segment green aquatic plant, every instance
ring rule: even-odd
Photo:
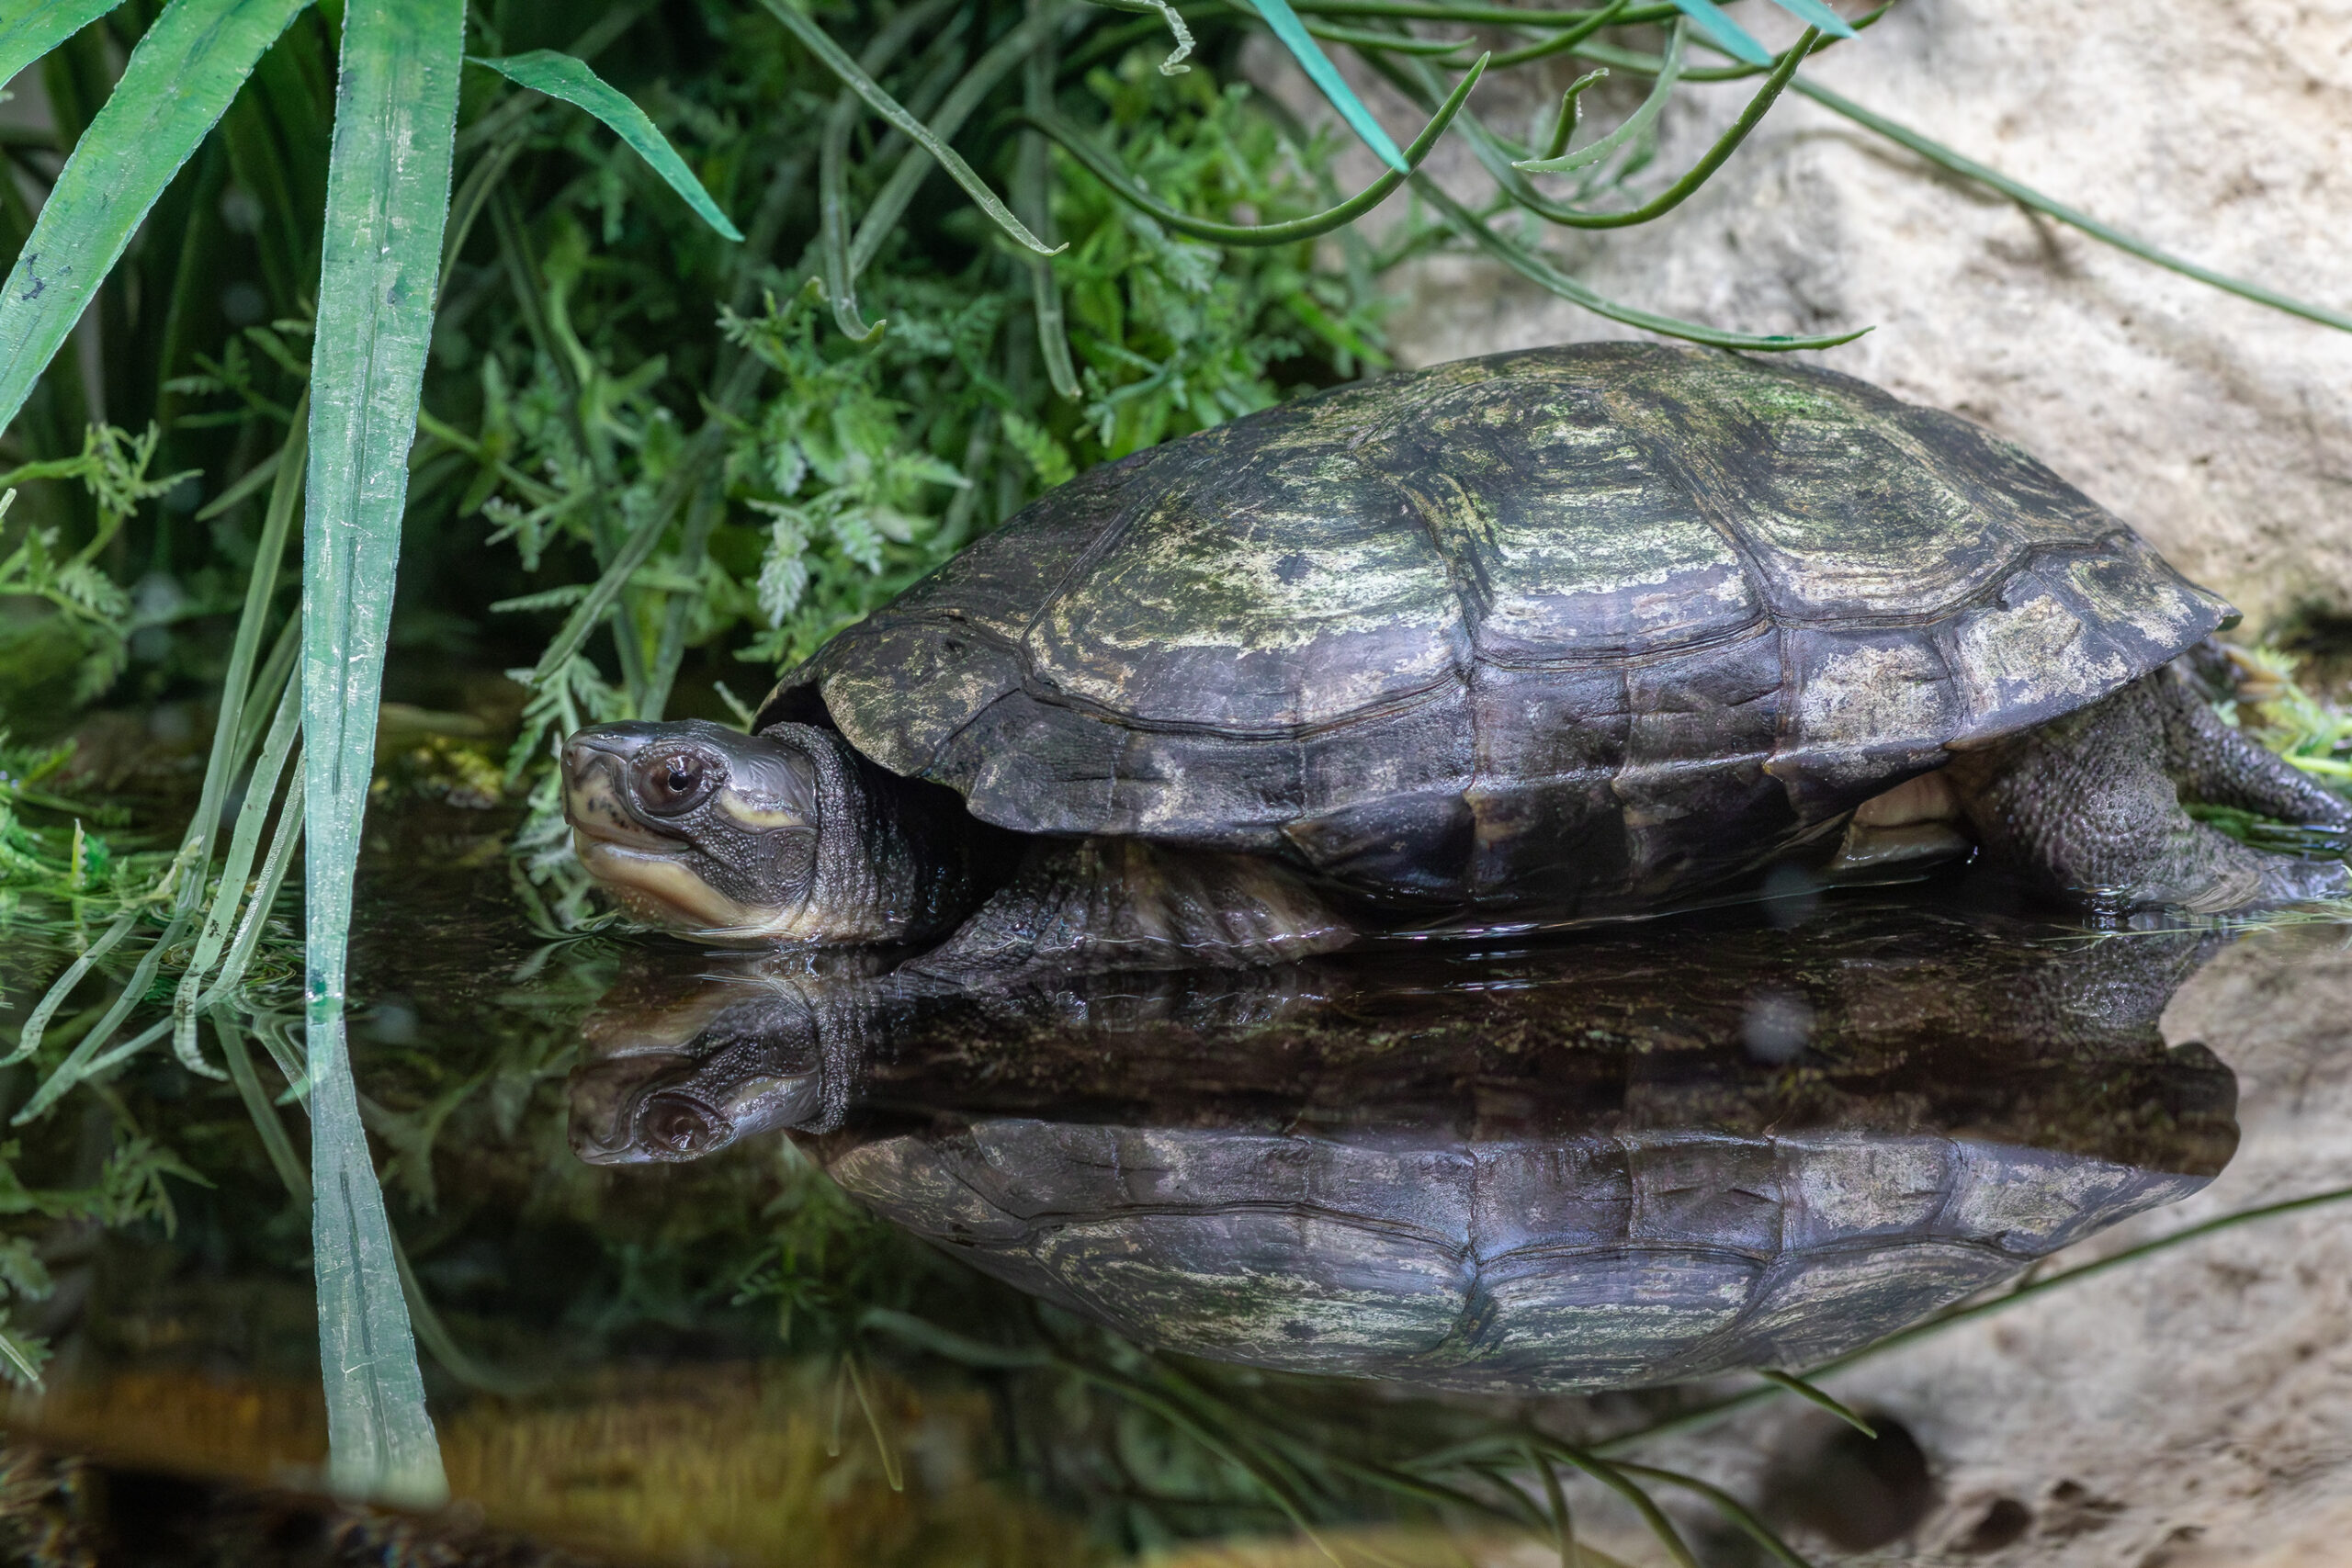
[[[144,1135],[134,1134],[115,1144],[93,1183],[77,1189],[29,1188],[16,1172],[21,1146],[14,1141],[0,1144],[0,1380],[38,1388],[50,1350],[46,1341],[20,1331],[10,1323],[8,1302],[40,1302],[53,1293],[53,1280],[32,1236],[6,1232],[10,1222],[29,1218],[119,1228],[153,1220],[169,1235],[177,1219],[164,1177],[209,1186],[204,1178],[171,1151]]]

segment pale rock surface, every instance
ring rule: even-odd
[[[2352,335],[2222,295],[2029,214],[1789,94],[1713,182],[1678,211],[1647,227],[1595,234],[1547,230],[1552,255],[1606,298],[1724,328],[1785,334],[1874,326],[1860,342],[1808,358],[1976,419],[2019,441],[2138,527],[2184,570],[2231,596],[2257,630],[2301,608],[2352,609]],[[2343,311],[2352,301],[2352,4],[2328,0],[1905,0],[1877,26],[1806,66],[1811,78],[2045,193],[2193,261]],[[1644,335],[1595,317],[1473,255],[1442,255],[1404,268],[1394,337],[1408,365],[1577,339]],[[1689,87],[1668,109],[1660,157],[1641,181],[1651,189],[1687,165],[1740,108],[1752,83]],[[1519,133],[1549,107],[1526,71],[1476,101],[1496,127]],[[1434,166],[1458,192],[1490,188],[1459,146],[1443,146]],[[1381,85],[1352,73],[1386,123],[1409,134],[1419,116]],[[1261,52],[1251,70],[1302,107],[1317,100],[1296,73]],[[1744,18],[1773,45],[1792,35],[1773,12],[1742,6]],[[1374,169],[1356,148],[1340,174],[1350,189]],[[1623,95],[1600,105],[1594,122],[1610,125],[1633,101]],[[1560,62],[1544,91],[1555,96],[1577,66]]]

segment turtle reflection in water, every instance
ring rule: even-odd
[[[2345,892],[2344,864],[2249,849],[2189,818],[2184,799],[2342,829],[2352,808],[2220,722],[2167,666],[2234,615],[2080,492],[1989,432],[1833,373],[1700,350],[1616,344],[1534,350],[1440,367],[1307,397],[1134,456],[1064,485],[786,675],[745,735],[701,721],[593,727],[566,745],[564,794],[581,860],[633,913],[714,943],[930,944],[920,964],[939,975],[1288,962],[1410,925],[1599,919],[1735,896],[1792,856],[1841,876],[1871,876],[1972,852],[2058,899],[2104,909],[2176,905],[2203,913]]]
[[[1738,1367],[1804,1367],[1897,1328],[2107,1224],[2203,1187],[2234,1148],[2234,1079],[2202,1046],[2164,1047],[2154,1021],[2199,953],[2198,937],[2150,934],[2066,945],[2039,931],[1874,905],[1837,909],[1796,933],[1716,918],[1505,956],[1356,955],[1277,969],[1072,977],[1041,988],[958,994],[904,976],[819,977],[781,956],[702,961],[686,983],[626,985],[608,1003],[573,1086],[573,1146],[598,1163],[693,1157],[752,1131],[786,1125],[841,1186],[873,1211],[1004,1280],[1152,1346],[1272,1368],[1374,1376],[1473,1392],[1656,1384]]]

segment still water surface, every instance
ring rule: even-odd
[[[2199,1242],[1939,1331],[1917,1325],[2133,1238],[2171,1231],[2241,1154],[2240,1079],[2226,1054],[2165,1032],[2165,1010],[2207,965],[2245,964],[2217,931],[2089,933],[1979,902],[1965,886],[1805,898],[1504,946],[1426,943],[1261,973],[1106,976],[982,994],[926,987],[858,957],[729,956],[640,939],[546,940],[512,899],[493,822],[423,809],[383,820],[363,882],[354,1063],[411,1285],[455,1518],[596,1560],[662,1562],[981,1563],[1121,1561],[1558,1562],[1562,1517],[1601,1561],[1672,1561],[1645,1499],[1703,1563],[1771,1562],[1754,1525],[1816,1559],[2187,1562],[2200,1538],[2020,1449],[2006,1479],[1980,1440],[1999,1424],[1917,1369],[1974,1356],[1982,1391],[2015,1378],[1987,1331],[2115,1311],[2111,1281],[2181,1279]],[[58,1347],[44,1396],[19,1399],[13,1429],[116,1466],[303,1487],[324,1455],[305,1216],[235,1087],[190,1080],[164,1057],[129,1068],[85,1113],[84,1159],[129,1115],[211,1185],[173,1179],[173,1222],[46,1239],[58,1290],[31,1327]],[[2104,1337],[2184,1359],[2211,1350],[2144,1303]],[[1874,1427],[1869,1438],[1759,1371],[1819,1370]],[[308,1129],[260,1049],[254,1071],[298,1158]],[[2331,1185],[2301,1146],[2262,1168],[2309,1168],[2269,1199]],[[2336,940],[2295,932],[2306,953],[2276,973],[2318,975]],[[2352,1076],[2316,1060],[2319,1093]]]

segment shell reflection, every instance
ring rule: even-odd
[[[2134,1213],[2188,1196],[2216,1175],[2235,1145],[2233,1077],[2199,1045],[2166,1050],[2155,1021],[2204,951],[2195,935],[2134,934],[2089,943],[2022,924],[1856,902],[1789,932],[1732,916],[1505,954],[1396,951],[1266,972],[1098,976],[1013,992],[951,992],[887,975],[821,972],[790,954],[648,965],[605,998],[573,1083],[573,1147],[596,1162],[695,1157],[746,1135],[784,1127],[860,1202],[989,1274],[1153,1347],[1250,1364],[1495,1393],[1657,1384],[1740,1367],[1805,1367],[1891,1332]]]

